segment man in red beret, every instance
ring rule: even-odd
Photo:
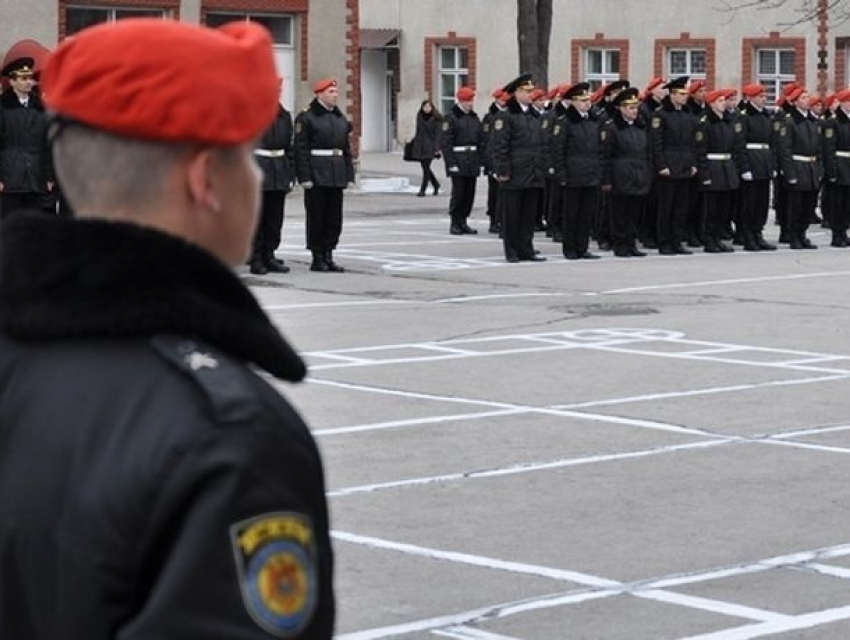
[[[844,90],[831,97],[838,105],[831,117],[825,120],[823,127],[825,180],[821,206],[826,220],[832,233],[831,246],[841,248],[850,246],[850,240],[847,233],[850,222],[850,90]]]
[[[498,204],[499,184],[493,173],[493,166],[490,151],[490,142],[494,120],[497,114],[505,110],[507,101],[509,97],[504,94],[502,87],[498,87],[490,94],[493,99],[487,113],[481,118],[481,160],[484,174],[487,176],[488,190],[486,214],[489,220],[489,233],[498,234],[501,230],[501,223],[498,211]]]
[[[823,174],[822,153],[822,142],[819,122],[809,115],[809,92],[803,87],[798,86],[785,97],[791,108],[780,127],[777,138],[777,151],[778,161],[787,191],[787,223],[786,232],[791,249],[817,249],[806,236],[808,227],[815,214],[817,200]]]
[[[240,21],[215,30],[173,21],[130,19],[89,28],[60,45],[43,73],[45,95],[55,119],[51,129],[56,171],[77,218],[19,216],[5,221],[0,239],[0,544],[0,637],[7,639],[172,640],[288,637],[330,640],[333,634],[332,556],[321,458],[307,427],[283,397],[255,368],[282,380],[297,381],[305,375],[305,366],[231,269],[247,258],[258,210],[261,183],[253,146],[277,113],[278,85],[270,35],[259,25]]]
[[[652,186],[644,204],[642,216],[638,224],[638,236],[644,247],[648,249],[657,249],[657,221],[658,199],[657,181],[653,175]],[[639,107],[640,119],[648,125],[652,118],[653,114],[661,108],[667,92],[663,78],[657,77],[650,80],[644,91],[644,96]]]
[[[768,217],[770,202],[770,182],[776,170],[775,156],[772,147],[772,131],[770,118],[765,109],[767,97],[765,87],[756,83],[745,85],[742,91],[744,101],[739,120],[745,147],[740,157],[741,187],[742,204],[740,222],[742,228],[744,249],[748,251],[775,250],[776,246],[766,241],[763,234]]]
[[[355,180],[350,141],[351,125],[337,106],[339,99],[338,82],[334,79],[323,79],[314,84],[314,98],[307,109],[301,112],[295,119],[295,137],[296,163],[298,180],[304,190],[304,200],[306,215],[307,245],[312,255],[311,271],[343,273],[344,269],[333,260],[333,252],[337,247],[342,230],[343,218],[343,190]]]
[[[477,234],[477,230],[470,227],[467,223],[474,204],[476,180],[484,163],[482,153],[483,134],[480,120],[474,110],[475,90],[465,86],[456,91],[456,101],[451,110],[447,113],[441,126],[440,144],[447,175],[451,179],[452,187],[449,205],[450,226],[449,231],[451,235]]]
[[[4,218],[26,211],[41,211],[45,195],[53,191],[54,181],[49,148],[47,141],[44,107],[38,93],[34,89],[34,60],[28,56],[11,60],[2,70],[2,76],[8,80],[10,88],[0,95],[0,203],[2,207],[0,213]]]

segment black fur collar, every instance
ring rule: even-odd
[[[333,109],[329,110],[323,105],[319,102],[318,98],[314,98],[309,105],[309,109],[314,113],[318,115],[332,114],[339,117],[343,117],[342,113],[338,107],[334,107]]]
[[[250,361],[281,379],[298,382],[306,373],[304,364],[272,324],[250,292],[226,266],[205,251],[174,236],[131,224],[89,220],[72,220],[35,215],[4,220],[0,235],[0,330],[15,340],[39,340],[96,337],[148,337],[162,332],[197,337],[237,357]]]
[[[458,104],[454,104],[452,108],[452,112],[455,116],[459,118],[467,116],[471,116],[472,117],[477,118],[477,115],[474,110],[464,111]]]
[[[580,111],[571,104],[566,110],[566,117],[569,122],[576,124],[581,123],[584,119]],[[595,121],[599,119],[596,114],[595,115],[592,110],[587,112],[587,119],[591,121]]]
[[[0,105],[4,109],[23,109],[23,108],[17,95],[13,90],[9,89],[0,95]],[[37,92],[34,91],[30,93],[28,100],[29,108],[44,112],[44,106]]]

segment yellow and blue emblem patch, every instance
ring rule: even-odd
[[[233,525],[229,529],[235,556],[243,600],[250,615],[263,630],[277,637],[290,638],[300,634],[311,620],[316,608],[318,597],[315,538],[311,522],[307,515],[291,512],[268,513]]]

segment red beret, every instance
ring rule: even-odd
[[[536,88],[531,92],[531,97],[532,101],[537,101],[544,98],[546,94],[545,90],[541,88]]]
[[[828,107],[834,103],[837,99],[837,95],[835,94],[828,94],[823,100],[825,106]]]
[[[127,137],[166,141],[227,145],[243,143],[257,136],[271,124],[278,109],[279,88],[270,35],[263,27],[249,22],[232,23],[215,30],[182,22],[145,18],[122,20],[89,28],[64,41],[49,60],[42,77],[48,106],[59,114],[97,129]],[[250,91],[244,91],[244,78],[250,78]]]
[[[569,91],[572,86],[570,83],[566,83],[558,85],[558,95],[563,96]]]
[[[661,77],[656,77],[651,79],[647,85],[644,91],[647,94],[660,85],[665,81]]]
[[[697,79],[691,81],[688,90],[690,95],[694,95],[696,92],[705,87],[706,83],[702,80]]]
[[[504,99],[504,93],[501,87],[498,87],[492,91],[491,96],[494,100]]]
[[[791,82],[784,85],[783,84],[782,95],[786,97],[790,95],[793,91],[797,89],[799,85],[795,82]]]
[[[757,96],[763,94],[766,90],[764,86],[760,84],[756,83],[751,83],[753,84],[748,84],[743,87],[742,92],[744,96],[749,98]]]
[[[815,96],[811,98],[809,105],[810,107],[822,104],[822,100],[820,96]]]
[[[802,94],[807,93],[807,90],[803,87],[796,86],[790,93],[785,96],[789,102],[793,102],[797,100]]]
[[[835,97],[840,102],[846,102],[850,101],[850,89],[846,89],[837,93]]]
[[[716,90],[708,91],[705,95],[705,102],[708,104],[712,104],[721,97],[726,98],[727,96],[725,90],[721,89],[714,89]]]
[[[321,93],[332,87],[338,87],[338,81],[333,78],[327,78],[318,81],[314,83],[313,90],[314,94]]]
[[[558,97],[559,93],[559,86],[555,86],[550,89],[550,90],[545,96],[547,100],[552,101],[556,99]]]
[[[459,101],[470,101],[474,100],[475,96],[475,92],[472,88],[465,86],[458,88],[456,95],[456,99]]]

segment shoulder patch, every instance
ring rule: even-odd
[[[561,128],[559,124],[555,124],[554,128],[553,129],[553,135],[556,136],[560,134]]]
[[[657,117],[653,117],[651,123],[651,127],[655,129],[660,128],[661,124],[661,118],[656,116]]]
[[[824,134],[826,138],[832,138],[834,135],[834,131],[831,127],[827,127],[829,128],[826,128]]]
[[[235,558],[243,601],[252,619],[267,633],[280,638],[293,638],[299,636],[311,620],[316,610],[319,594],[315,536],[310,518],[303,514],[292,512],[276,512],[265,514],[233,524],[230,528],[230,536]]]
[[[703,132],[701,131],[697,131],[695,135],[695,138],[697,142],[701,142],[703,140],[704,136]]]
[[[229,359],[226,355],[207,345],[195,340],[172,335],[161,334],[153,337],[150,342],[156,353],[192,379],[198,386],[211,405],[215,419],[222,424],[243,422],[256,415],[258,408],[256,393],[245,378],[246,371],[240,365]]]
[[[542,123],[542,127],[544,130],[548,128],[549,124],[549,121],[546,119],[544,119]]]
[[[787,128],[783,126],[780,126],[779,129],[779,135],[783,137],[785,137],[787,132]]]
[[[494,128],[497,131],[502,129],[504,125],[504,121],[500,119],[495,121]]]
[[[448,131],[450,127],[450,125],[448,121],[444,121],[442,124],[442,130],[444,131]]]
[[[742,132],[743,131],[743,127],[742,123],[738,122],[737,121],[734,125],[734,131],[738,133]]]
[[[490,123],[487,123],[483,124],[483,132],[485,133],[489,132],[490,125],[488,124]]]
[[[781,124],[778,120],[776,121],[775,121],[773,125],[773,129],[776,131],[779,131],[781,126]]]
[[[607,137],[607,131],[603,129],[600,136],[602,141],[605,141]]]
[[[301,121],[300,120],[296,120],[295,127],[295,133],[300,133],[303,129],[303,125]]]

